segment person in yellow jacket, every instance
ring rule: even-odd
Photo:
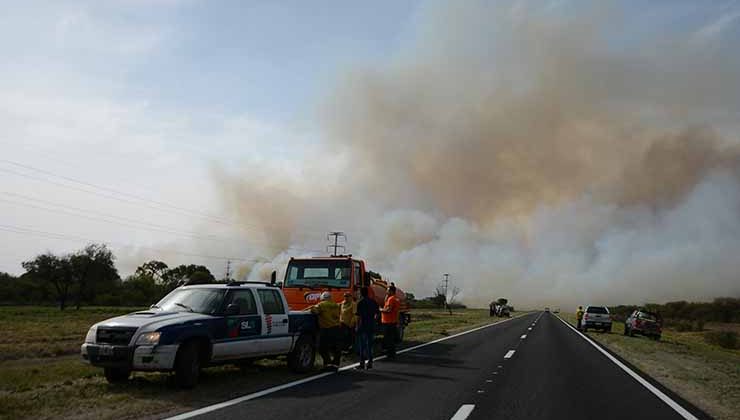
[[[319,352],[323,360],[325,368],[338,369],[341,357],[341,340],[340,317],[340,306],[332,300],[331,292],[326,291],[321,294],[319,303],[307,309],[312,313],[317,315],[320,333],[319,338]]]
[[[344,292],[344,299],[341,303],[340,308],[340,322],[344,341],[343,349],[350,351],[355,340],[355,330],[357,322],[356,311],[357,313],[357,304],[353,295],[349,292]]]
[[[579,306],[576,312],[577,325],[577,329],[579,329],[579,331],[582,327],[582,321],[584,314],[584,312],[582,306]]]

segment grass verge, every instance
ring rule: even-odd
[[[703,332],[679,332],[665,328],[660,342],[639,336],[631,337],[623,335],[624,327],[622,323],[614,322],[611,333],[589,332],[588,336],[605,346],[659,382],[717,419],[726,420],[740,420],[740,350],[730,350],[704,342]],[[575,326],[575,316],[568,314],[559,315]]]

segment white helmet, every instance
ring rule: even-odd
[[[332,296],[330,292],[329,291],[325,291],[321,294],[320,299],[322,301],[330,301],[332,298]]]

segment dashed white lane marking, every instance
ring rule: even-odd
[[[485,381],[487,382],[485,383],[491,383],[494,381],[489,379]]]
[[[450,420],[463,420],[467,419],[470,414],[471,414],[475,407],[475,405],[471,404],[465,404],[461,406]]]
[[[184,413],[171,417],[165,420],[183,420],[195,417],[241,403],[255,399],[286,389],[319,379],[335,374],[331,372],[325,372],[298,380],[291,382],[279,385],[253,393]],[[507,319],[475,328],[445,337],[404,349],[397,352],[399,354],[409,352],[427,346],[471,333],[519,318],[520,317],[513,317]],[[360,365],[356,363],[338,369],[341,371],[352,369]],[[385,359],[385,355],[374,358],[375,361]]]
[[[528,330],[531,331],[532,329],[532,327],[529,327]]]
[[[504,358],[507,359],[511,358],[514,355],[515,351],[516,350],[510,350],[505,354]]]
[[[520,339],[524,339],[528,336],[525,334],[521,336]]]
[[[668,396],[647,381],[606,351],[596,344],[588,337],[576,329],[570,324],[558,316],[558,319],[575,332],[594,347],[611,361],[632,377],[675,411],[685,419],[690,420],[698,420],[695,416]]]

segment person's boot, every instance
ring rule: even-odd
[[[366,367],[365,362],[363,359],[362,361],[360,361],[358,366],[354,369],[359,370],[365,370]]]
[[[374,361],[370,360],[367,362],[366,369],[368,369],[369,370],[373,368],[373,362]]]

